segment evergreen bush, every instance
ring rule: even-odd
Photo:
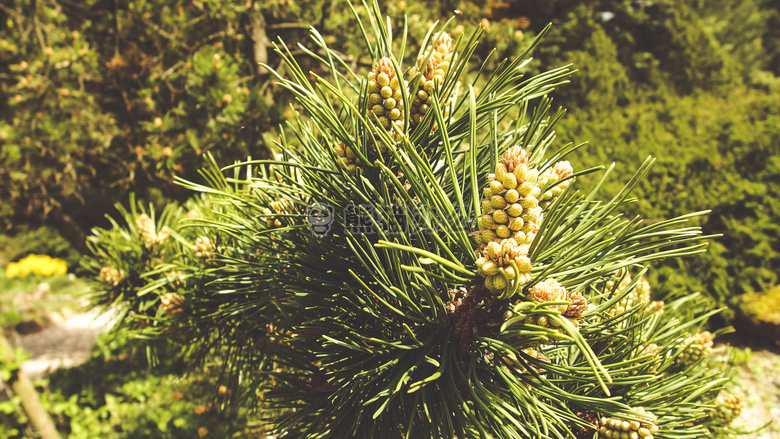
[[[703,253],[708,239],[694,223],[703,211],[650,222],[622,214],[635,201],[630,194],[651,171],[652,157],[644,161],[627,183],[603,197],[613,167],[580,169],[564,160],[583,145],[557,145],[555,126],[564,112],[552,112],[548,93],[568,80],[567,66],[528,76],[528,54],[539,38],[514,58],[501,61],[488,75],[469,80],[465,74],[483,31],[450,39],[447,24],[433,26],[417,48],[404,30],[397,36],[374,3],[362,15],[352,8],[373,67],[368,73],[353,68],[313,29],[314,49],[300,49],[321,64],[316,71],[305,71],[284,42],[276,47],[286,74],[264,65],[300,106],[277,141],[273,160],[247,160],[220,169],[212,158],[202,172],[206,184],[180,182],[200,194],[185,210],[171,205],[160,218],[131,209],[109,229],[96,229],[91,239],[93,255],[88,264],[104,285],[95,302],[115,303],[134,317],[123,320],[146,336],[179,340],[187,360],[197,365],[216,354],[223,361],[224,409],[246,404],[261,408],[279,437],[388,438],[490,437],[567,438],[695,438],[730,434],[728,422],[741,403],[721,394],[728,383],[727,365],[708,356],[713,334],[700,332],[703,322],[717,311],[694,295],[667,302],[653,301],[645,275],[648,263]],[[599,173],[592,190],[579,190],[577,179]]]

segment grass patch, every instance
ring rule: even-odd
[[[218,368],[205,367],[185,374],[182,370],[188,369],[181,359],[177,358],[171,346],[156,345],[162,363],[150,368],[146,355],[147,342],[130,338],[120,333],[101,336],[90,360],[80,366],[56,371],[47,378],[35,382],[42,400],[63,436],[73,439],[112,438],[136,438],[187,439],[203,437],[225,438],[242,436],[265,437],[256,428],[253,434],[246,412],[229,413],[218,409],[222,393],[212,377],[217,376]],[[16,438],[35,437],[17,400],[0,402],[0,413],[11,414],[0,421],[0,437]]]

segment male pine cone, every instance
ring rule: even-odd
[[[639,407],[632,410],[639,413],[639,417],[642,421],[631,420],[609,417],[603,417],[600,422],[601,426],[599,430],[599,438],[618,439],[653,439],[653,434],[657,433],[658,429],[656,417],[650,412],[641,407]]]
[[[712,335],[708,330],[689,337],[684,342],[685,348],[675,360],[676,364],[682,367],[687,367],[696,363],[711,353],[713,344],[713,339]]]
[[[410,124],[412,128],[419,124],[427,112],[434,103],[434,89],[442,86],[445,77],[454,58],[452,38],[446,32],[442,32],[434,38],[435,46],[429,45],[426,50],[418,59],[418,67],[422,72],[419,85],[410,98],[412,101],[410,109]],[[441,96],[439,104],[443,104],[446,100],[446,96]]]
[[[389,133],[391,137],[395,137],[394,130],[400,132],[403,128],[403,114],[404,106],[402,93],[399,80],[391,60],[384,56],[376,64],[368,75],[368,97],[369,119]],[[383,153],[387,145],[380,144],[380,149]]]
[[[610,315],[615,316],[622,314],[641,303],[650,303],[651,291],[649,283],[643,276],[638,279],[633,290],[632,290],[622,298],[612,307],[608,311]],[[632,282],[631,274],[626,270],[618,270],[613,275],[612,279],[606,282],[606,292],[614,291],[614,295],[622,294],[625,290]]]
[[[740,415],[744,406],[744,397],[738,394],[724,392],[716,398],[716,406],[711,415],[711,419],[718,425],[722,426],[726,426],[729,424]]]
[[[513,286],[515,281],[524,284],[530,280],[531,261],[528,257],[529,247],[534,238],[543,218],[537,198],[541,191],[537,183],[538,171],[529,167],[531,155],[522,147],[515,145],[502,154],[493,174],[488,175],[489,185],[484,191],[484,198],[481,202],[483,215],[478,218],[478,226],[480,230],[475,236],[475,242],[479,245],[478,249],[479,257],[477,261],[478,273],[486,278],[485,286],[496,295],[507,287],[507,279]],[[513,262],[517,266],[517,270],[512,266]]]
[[[539,178],[538,182],[541,187],[546,189],[540,196],[539,204],[544,208],[554,199],[562,194],[564,190],[568,188],[573,180],[568,178],[573,174],[573,169],[571,165],[568,161],[562,161],[557,163],[552,167],[545,171]]]
[[[359,170],[360,161],[357,157],[352,148],[346,145],[342,141],[334,147],[334,151],[338,157],[340,161],[341,166],[349,172],[351,173],[355,173]]]
[[[176,318],[182,315],[184,311],[184,300],[182,296],[178,294],[174,293],[166,293],[160,297],[160,303],[159,307],[162,312],[172,317]]]

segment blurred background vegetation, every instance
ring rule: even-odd
[[[221,165],[246,157],[267,158],[279,125],[292,115],[290,99],[257,62],[280,68],[272,43],[282,37],[289,46],[310,46],[308,27],[317,27],[329,45],[341,51],[348,64],[371,67],[345,5],[329,0],[202,1],[198,0],[5,0],[0,5],[0,268],[34,253],[64,259],[75,274],[91,228],[108,225],[105,214],[115,215],[114,202],[127,202],[130,194],[159,206],[186,199],[188,193],[173,182],[176,176],[197,181],[203,154],[210,151]],[[780,222],[780,3],[774,0],[469,0],[381,1],[398,30],[407,16],[411,37],[418,44],[433,21],[460,11],[450,31],[455,37],[481,25],[489,31],[476,55],[494,65],[517,52],[551,21],[554,27],[533,55],[529,73],[571,63],[579,70],[571,84],[557,89],[554,103],[569,110],[557,127],[560,139],[591,144],[569,159],[580,169],[615,160],[614,185],[626,180],[649,154],[659,158],[649,178],[642,185],[630,213],[654,220],[712,208],[701,224],[707,234],[720,234],[704,256],[669,262],[650,271],[651,284],[673,297],[700,291],[716,307],[728,307],[714,325],[743,324],[766,308],[754,304],[780,300]],[[13,326],[23,318],[6,306],[2,326]],[[306,69],[303,49],[293,49]],[[182,425],[197,427],[199,422],[182,421]]]

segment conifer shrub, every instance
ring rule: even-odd
[[[702,253],[709,239],[692,222],[701,212],[650,222],[621,214],[633,201],[631,192],[649,172],[654,160],[648,157],[629,181],[613,193],[603,193],[613,167],[582,169],[565,158],[583,145],[558,144],[554,127],[564,112],[554,111],[547,94],[568,80],[568,66],[527,76],[528,56],[539,37],[514,58],[501,61],[485,79],[469,79],[467,72],[484,30],[451,38],[447,24],[432,26],[419,47],[407,45],[409,34],[394,34],[375,3],[362,15],[352,8],[373,65],[370,70],[356,70],[342,60],[317,31],[311,31],[318,49],[306,52],[322,64],[315,74],[303,70],[287,44],[276,46],[285,74],[268,67],[281,89],[293,95],[300,106],[277,141],[273,160],[248,160],[221,168],[211,159],[201,173],[206,183],[180,182],[201,195],[187,208],[155,218],[149,213],[123,211],[124,223],[93,232],[90,266],[103,285],[95,303],[113,303],[142,317],[123,320],[145,336],[181,341],[183,354],[195,365],[217,356],[222,362],[223,408],[253,405],[280,437],[343,438],[624,438],[694,438],[730,434],[728,423],[741,405],[723,392],[728,383],[726,364],[709,357],[713,334],[700,331],[704,321],[716,312],[694,295],[667,302],[653,301],[652,286],[644,277],[651,262]],[[578,188],[577,179],[586,174],[598,175],[593,189]]]

